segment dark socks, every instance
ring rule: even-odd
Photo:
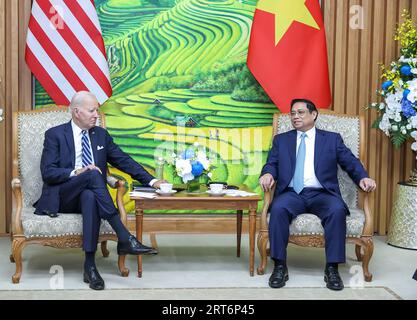
[[[272,258],[273,262],[274,260],[275,266],[277,266],[281,265],[286,266],[286,260],[284,260]]]
[[[334,267],[337,271],[338,267],[338,263],[326,263],[326,269],[330,268],[328,267]]]
[[[95,252],[85,252],[85,256],[84,269],[86,270],[90,268],[91,267],[95,267]]]
[[[107,221],[109,222],[109,223],[113,229],[116,233],[120,242],[128,242],[129,238],[131,234],[129,232],[123,224],[121,220],[119,215],[115,215]]]

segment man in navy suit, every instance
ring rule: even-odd
[[[131,254],[136,255],[158,253],[154,249],[143,245],[131,234],[122,223],[119,215],[106,186],[107,163],[129,174],[135,179],[146,185],[150,185],[156,188],[165,181],[155,179],[139,164],[117,146],[105,129],[95,126],[98,116],[99,103],[94,95],[88,92],[83,91],[75,94],[70,103],[72,118],[70,122],[51,128],[45,132],[44,148],[41,159],[41,172],[44,183],[41,197],[34,205],[36,209],[34,214],[56,216],[57,212],[68,213],[81,213],[83,221],[83,250],[85,251],[84,280],[92,289],[99,290],[104,289],[104,281],[99,274],[95,264],[95,254],[97,247],[101,219],[107,220],[118,236],[117,250],[119,255]]]
[[[375,191],[376,185],[375,181],[369,178],[361,163],[344,144],[340,134],[326,131],[315,128],[315,122],[318,116],[318,111],[311,101],[304,99],[294,99],[291,104],[291,119],[294,130],[275,136],[267,161],[263,168],[259,182],[264,191],[269,191],[276,183],[276,190],[270,208],[269,234],[270,242],[270,254],[275,266],[269,281],[269,286],[273,288],[283,287],[288,279],[288,271],[286,263],[287,255],[286,251],[289,238],[289,227],[292,220],[302,213],[309,212],[318,216],[321,220],[325,233],[325,241],[326,263],[324,279],[328,288],[334,290],[342,290],[344,286],[338,271],[338,264],[345,262],[346,217],[349,213],[348,208],[341,196],[337,178],[338,163],[347,172],[354,182],[367,192]]]

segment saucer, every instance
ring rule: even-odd
[[[222,192],[217,193],[210,191],[212,190],[207,190],[206,192],[212,196],[222,196],[226,194],[225,190],[220,191]]]
[[[178,191],[175,190],[171,190],[171,191],[167,193],[163,192],[159,189],[158,188],[155,192],[162,196],[168,196],[172,195]]]

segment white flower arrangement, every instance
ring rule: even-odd
[[[411,147],[413,151],[417,151],[417,27],[416,23],[411,20],[408,13],[404,11],[403,16],[405,20],[396,31],[395,40],[400,41],[401,47],[401,56],[398,60],[391,63],[390,68],[382,67],[383,72],[382,76],[385,80],[382,84],[381,90],[377,90],[377,94],[381,96],[383,101],[380,103],[371,103],[370,108],[378,109],[379,117],[372,126],[378,128],[384,132],[391,140],[395,147],[400,147],[407,140],[411,138],[415,140]]]
[[[189,147],[183,151],[180,155],[173,153],[170,160],[168,163],[174,166],[176,172],[179,177],[181,177],[183,182],[186,183],[202,176],[206,174],[209,179],[212,177],[212,173],[210,172],[212,168],[210,161],[207,156],[205,148],[201,147],[198,142],[195,142],[192,147]]]

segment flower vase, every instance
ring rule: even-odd
[[[194,178],[196,179],[191,180],[186,183],[186,191],[189,193],[198,193],[200,190],[200,183],[199,178]]]
[[[407,182],[408,185],[417,186],[417,162],[412,170],[411,170],[409,178]],[[417,154],[416,152],[415,152],[412,153],[415,155]],[[415,159],[417,159],[417,156],[415,156]],[[414,143],[417,144],[417,142]]]

